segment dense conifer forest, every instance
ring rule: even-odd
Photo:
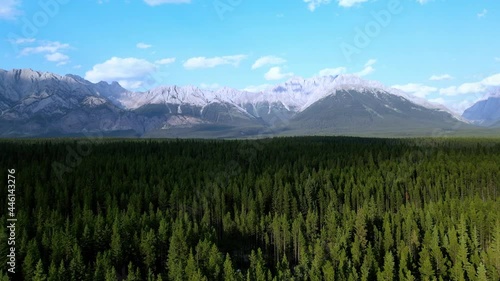
[[[217,280],[479,280],[500,280],[500,139],[371,139],[335,137],[305,137],[258,140],[21,140],[0,142],[2,181],[0,204],[2,228],[0,235],[0,280],[168,280],[182,281]],[[16,274],[7,274],[8,237],[7,220],[7,169],[16,169]]]

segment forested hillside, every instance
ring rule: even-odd
[[[307,137],[241,141],[152,140],[22,140],[0,142],[2,186],[7,185],[7,169],[16,169],[16,229],[17,273],[11,276],[13,280],[251,280],[500,280],[500,139],[379,139]],[[0,234],[0,280],[7,280],[7,192],[2,188],[0,203],[2,230]]]

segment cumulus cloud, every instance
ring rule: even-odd
[[[428,86],[420,84],[414,83],[408,83],[410,84],[400,85],[393,85],[392,87],[421,98],[424,98],[430,94],[434,92],[438,91],[438,88]]]
[[[151,6],[156,6],[164,4],[187,4],[191,2],[191,0],[144,0],[145,3]]]
[[[279,67],[273,67],[269,69],[269,70],[264,76],[266,80],[281,80],[281,79],[293,76],[293,73],[289,72],[290,73],[283,73],[281,68]]]
[[[200,57],[196,57],[188,59],[184,64],[185,69],[212,68],[217,66],[224,65],[229,65],[238,66],[241,61],[246,58],[246,55],[231,55],[233,56],[211,57],[213,58]]]
[[[264,66],[269,65],[277,65],[286,63],[286,60],[282,58],[274,56],[265,56],[256,60],[254,64],[252,65],[252,69],[257,69]]]
[[[176,58],[166,58],[164,59],[157,60],[156,59],[155,64],[161,65],[165,65],[174,63],[176,60]]]
[[[0,1],[1,6],[0,7],[0,20],[15,20],[18,16],[22,14],[22,13],[19,9],[20,4],[21,6],[21,1],[19,0],[4,0]]]
[[[489,87],[500,86],[500,73],[489,76],[482,80],[477,82],[465,83],[458,86],[453,86],[444,88],[439,91],[441,95],[449,96],[462,95],[474,93],[480,93],[486,91]]]
[[[454,77],[448,74],[444,74],[442,75],[432,75],[429,79],[429,80],[434,81],[450,80],[454,79]]]
[[[319,71],[318,76],[334,76],[348,72],[346,71],[348,70],[344,67],[339,67],[335,68],[329,68],[323,69]]]
[[[147,60],[129,57],[130,58],[124,58],[112,57],[112,58],[102,63],[94,65],[93,69],[86,72],[85,79],[95,83],[102,81],[111,82],[116,81],[126,88],[131,89],[136,89],[142,87],[151,80],[151,75],[157,71],[157,66]]]

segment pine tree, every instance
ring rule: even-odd
[[[84,280],[86,275],[86,269],[81,252],[78,246],[79,245],[74,245],[73,252],[73,257],[70,262],[69,266],[69,270],[71,278],[71,280]]]
[[[115,265],[119,268],[122,266],[123,258],[123,254],[122,243],[119,225],[119,220],[120,219],[116,218],[114,223],[113,224],[111,240],[111,245],[110,243],[112,257]]]
[[[479,263],[481,264],[478,266],[476,278],[477,278],[477,281],[488,281],[487,272],[485,267],[483,263]]]
[[[54,260],[52,260],[50,266],[49,265],[49,270],[47,278],[47,281],[57,281],[61,280],[61,279],[58,274],[58,270],[56,264]],[[95,280],[98,281],[100,280]]]
[[[292,275],[286,255],[283,255],[283,256],[278,265],[277,272],[278,270],[277,278],[278,276],[278,280],[293,280]]]
[[[384,263],[383,270],[377,274],[377,280],[381,281],[388,280],[394,280],[394,275],[395,267],[394,258],[391,252],[387,252],[384,258]]]
[[[156,241],[156,236],[154,230],[151,229],[151,230],[146,233],[142,232],[141,241],[140,247],[144,262],[145,266],[155,271],[156,259],[156,250],[157,246]]]
[[[185,274],[188,280],[194,280],[194,278],[198,275],[198,271],[199,269],[197,265],[196,261],[192,252],[191,250],[190,253],[186,263]]]
[[[168,253],[167,266],[168,270],[169,280],[173,280],[177,281],[184,280],[185,270],[188,253],[188,247],[185,239],[185,235],[183,226],[180,220],[175,224],[173,231],[170,241],[169,249]]]
[[[33,278],[31,279],[34,281],[43,281],[47,280],[47,277],[45,273],[44,272],[42,260],[40,259],[37,264],[36,267]]]
[[[117,277],[116,271],[114,267],[109,268],[106,272],[105,279],[105,281],[114,281],[118,280]]]
[[[127,267],[127,277],[126,281],[139,281],[140,279],[140,273],[138,269],[134,271],[134,267],[132,263],[133,262],[129,262],[128,266]]]
[[[231,259],[229,254],[227,253],[225,258],[224,265],[223,273],[223,277],[225,281],[235,281],[237,280],[235,271],[234,270]]]
[[[57,274],[60,280],[69,280],[70,278],[70,274],[69,276],[68,270],[66,270],[65,264],[63,260],[61,260],[61,261],[58,268],[58,274]]]
[[[430,281],[434,275],[434,271],[433,269],[429,252],[425,246],[424,246],[421,251],[419,255],[419,270],[421,275],[421,279],[424,281]]]
[[[487,251],[488,262],[492,267],[495,271],[495,272],[491,274],[496,278],[500,278],[500,221],[497,221],[493,230],[491,243],[486,251]]]
[[[323,280],[335,280],[335,270],[331,262],[329,261],[327,261],[323,266],[322,270],[323,276]]]
[[[262,256],[262,252],[260,248],[259,247],[256,253],[253,249],[251,252],[250,259],[250,265],[249,272],[251,280],[258,281],[266,281],[267,279],[266,272],[265,263]]]
[[[33,277],[36,268],[37,262],[40,259],[39,254],[38,248],[35,240],[33,240],[28,243],[28,249],[22,265],[23,271],[23,272],[25,279],[29,279]]]
[[[208,263],[208,270],[212,280],[218,280],[220,277],[221,271],[221,267],[223,263],[223,259],[221,254],[220,254],[218,249],[216,245],[212,244],[209,254]]]

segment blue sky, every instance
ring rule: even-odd
[[[160,84],[192,85],[208,88],[226,86],[242,89],[257,90],[269,85],[280,83],[293,76],[310,77],[329,74],[352,73],[396,87],[429,100],[442,103],[459,112],[486,95],[488,87],[500,85],[500,1],[491,0],[223,0],[22,0],[0,0],[0,28],[4,38],[0,46],[0,69],[25,68],[53,72],[63,75],[69,73],[77,74],[93,82],[116,80],[129,89],[144,90]]]

